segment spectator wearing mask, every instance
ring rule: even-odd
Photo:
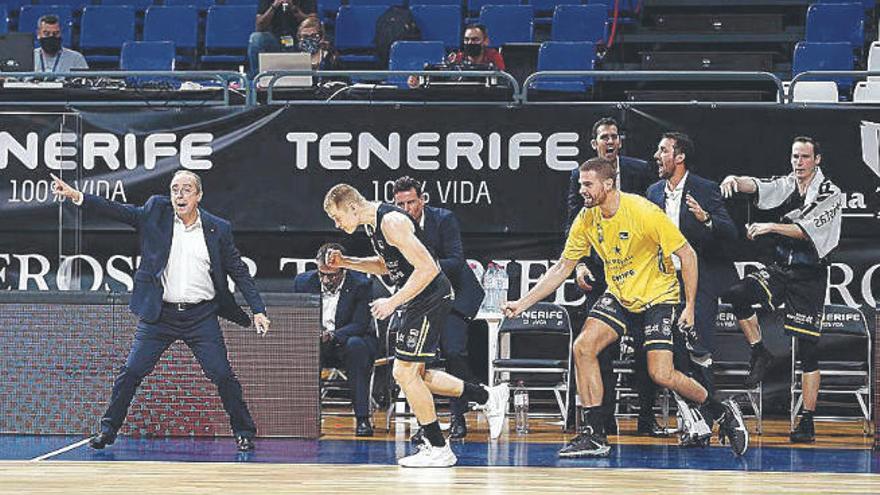
[[[323,26],[319,19],[315,16],[308,16],[298,25],[296,36],[296,47],[298,51],[311,54],[311,64],[313,70],[334,70],[338,68],[336,52],[331,43],[325,38],[325,34]]]
[[[248,47],[249,76],[253,77],[259,70],[259,53],[265,53],[288,51],[296,51],[296,36],[297,28],[306,17],[316,11],[315,0],[260,0],[255,21],[255,31],[250,35]]]
[[[465,29],[463,41],[461,50],[451,53],[447,58],[447,63],[451,64],[472,65],[490,65],[494,68],[501,71],[505,71],[505,63],[500,53],[495,48],[489,48],[490,38],[486,27],[481,24],[470,24]]]
[[[40,47],[34,49],[34,72],[60,73],[69,72],[74,69],[89,69],[87,62],[81,53],[62,46],[62,36],[61,25],[57,15],[48,14],[39,18],[36,29],[36,34]]]

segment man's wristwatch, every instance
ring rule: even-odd
[[[711,214],[708,212],[706,212],[706,219],[702,222],[703,224],[708,226],[711,222],[712,221]]]

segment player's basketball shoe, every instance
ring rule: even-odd
[[[423,443],[417,447],[417,452],[409,456],[398,459],[398,465],[405,467],[419,468],[440,467],[450,467],[456,464],[457,458],[452,451],[448,440],[446,440],[444,446],[440,447],[436,447],[430,444],[428,440],[424,439]]]
[[[506,423],[506,415],[508,407],[509,395],[509,387],[507,383],[503,383],[492,387],[485,387],[489,394],[488,400],[483,409],[485,415],[489,424],[490,434],[490,439],[497,439],[501,434]]]
[[[591,457],[605,457],[609,455],[610,451],[610,446],[605,439],[593,432],[592,428],[588,426],[585,430],[580,433],[567,443],[558,453],[559,457],[566,458]]]
[[[733,451],[737,456],[741,456],[747,451],[749,442],[749,433],[745,425],[741,412],[737,403],[733,399],[729,398],[722,402],[725,411],[719,420],[719,439],[722,444],[728,443]]]

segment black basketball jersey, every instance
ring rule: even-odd
[[[389,272],[388,278],[398,289],[404,285],[414,270],[413,266],[403,255],[399,249],[389,244],[385,238],[381,226],[385,215],[392,212],[399,212],[412,223],[416,237],[428,249],[432,256],[436,260],[433,252],[424,241],[423,230],[405,211],[395,206],[382,202],[378,207],[376,225],[375,230],[369,225],[365,226],[366,232],[377,255],[382,257]]]

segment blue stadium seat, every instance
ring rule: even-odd
[[[876,0],[862,0],[859,2],[859,0],[851,0],[851,2],[861,3],[865,11],[869,11],[873,10],[876,6]],[[850,3],[845,0],[813,0],[812,3]]]
[[[242,5],[258,7],[259,3],[259,0],[224,0],[222,5]]]
[[[144,28],[143,37],[144,41],[169,41],[173,42],[177,52],[176,59],[178,66],[182,64],[188,66],[194,66],[198,45],[198,11],[196,6],[154,6],[147,9],[144,21]]]
[[[334,26],[336,17],[339,8],[342,4],[342,0],[317,0],[317,8],[316,12],[325,26]]]
[[[442,42],[438,41],[398,41],[392,44],[390,51],[389,66],[389,70],[395,71],[402,70],[424,70],[427,64],[437,64],[443,61],[445,54],[445,50]],[[407,88],[407,76],[390,76],[388,82],[396,85],[402,88]]]
[[[81,21],[80,49],[91,67],[93,64],[104,65],[114,65],[118,64],[120,48],[124,42],[135,40],[135,8],[130,6],[109,6],[94,5],[84,8]]]
[[[603,4],[577,6],[569,5],[562,5],[555,8],[551,30],[551,41],[587,41],[595,43],[604,42],[606,37],[607,11]]]
[[[594,70],[596,50],[593,42],[556,42],[543,42],[539,50],[537,67],[537,71],[557,71]],[[546,91],[556,91],[574,93],[584,93],[593,86],[593,81],[591,77],[584,76],[579,78],[555,78],[551,77],[541,78],[532,83],[531,88]]]
[[[560,5],[581,5],[585,2],[581,0],[528,0],[527,4],[531,5],[535,12],[536,17],[551,17],[556,7]]]
[[[422,40],[429,41],[442,41],[445,48],[450,49],[459,47],[462,42],[462,10],[460,5],[413,5],[410,9],[422,34]]]
[[[100,4],[107,6],[134,6],[136,11],[142,13],[148,8],[153,5],[153,0],[101,0]]]
[[[487,5],[482,8],[480,14],[480,23],[487,27],[491,47],[497,47],[507,43],[526,42],[532,42],[534,29],[533,23],[534,15],[532,7],[524,5]]]
[[[410,0],[409,3],[410,7],[418,5],[452,5],[461,7],[463,3],[459,0]]]
[[[91,4],[91,0],[36,0],[35,3],[39,5],[66,5],[71,7],[75,11],[80,11],[86,6]]]
[[[254,28],[254,20],[256,16],[256,6],[220,6],[216,5],[208,9],[205,32],[205,54],[200,57],[201,63],[233,67],[245,63],[246,59],[246,53],[249,37]]]
[[[364,6],[368,5],[373,6],[381,6],[388,7],[394,5],[404,5],[404,0],[348,0],[348,5],[357,6]]]
[[[174,69],[175,53],[175,47],[173,42],[167,41],[128,41],[123,44],[120,59],[120,66],[121,70],[129,70],[136,71],[145,70],[154,71],[169,71]]]
[[[163,5],[166,6],[194,6],[201,12],[205,12],[211,7],[215,5],[215,0],[164,0]]]
[[[827,42],[848,41],[855,49],[861,49],[864,43],[864,26],[865,20],[864,9],[860,3],[823,3],[810,5],[807,10],[806,29],[806,42]]]
[[[792,76],[807,71],[853,70],[852,46],[847,42],[798,42],[794,49],[792,67]],[[838,85],[841,94],[848,94],[853,82],[851,77],[841,77],[839,78],[828,78],[824,80],[834,80]]]
[[[478,22],[478,18],[483,7],[487,5],[521,5],[521,0],[467,0],[466,7],[466,23],[470,24]]]
[[[18,31],[25,32],[36,32],[37,24],[38,19],[44,15],[53,14],[58,16],[61,27],[63,44],[69,47],[73,46],[72,31],[73,9],[68,5],[26,5],[21,7],[19,16]],[[35,36],[35,48],[38,44]]]
[[[9,29],[9,25],[8,12],[6,4],[0,4],[0,35],[4,35],[8,33]]]
[[[375,52],[374,39],[377,20],[387,8],[383,6],[365,6],[343,6],[339,8],[336,22],[335,37],[336,47],[340,53],[339,60],[344,63],[370,63],[378,61]]]

